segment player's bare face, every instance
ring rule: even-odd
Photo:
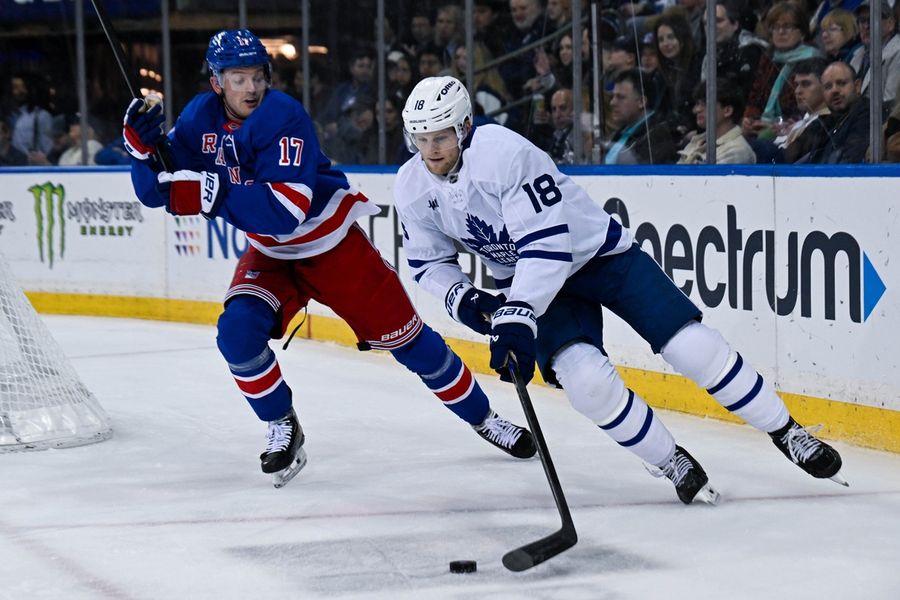
[[[457,163],[461,151],[459,147],[456,134],[454,128],[448,128],[437,132],[416,134],[413,137],[416,147],[418,148],[428,170],[435,175],[446,176]]]
[[[266,92],[268,85],[263,66],[228,68],[221,76],[221,88],[218,81],[212,77],[213,87],[216,92],[222,95],[226,111],[231,119],[238,121],[243,121],[259,106]]]

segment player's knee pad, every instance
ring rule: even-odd
[[[270,306],[261,299],[248,295],[239,295],[232,298],[219,318],[217,326],[217,344],[221,353],[229,365],[240,365],[253,360],[267,349],[276,316]]]
[[[734,362],[736,356],[722,335],[716,330],[695,321],[690,323],[676,333],[661,350],[662,357],[679,372],[691,379],[704,388],[708,388],[717,382]]]
[[[417,336],[399,348],[390,351],[395,359],[411,371],[421,376],[428,376],[439,372],[448,366],[453,356],[442,337],[430,328],[427,324],[423,324],[423,328]]]
[[[608,358],[598,348],[589,344],[580,343],[569,346],[558,353],[553,360],[553,368],[559,381],[563,387],[570,402],[577,411],[599,424],[604,424],[613,418],[621,411],[628,396],[627,388]]]

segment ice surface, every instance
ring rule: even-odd
[[[240,395],[215,347],[214,328],[133,320],[44,316],[86,383],[113,418],[115,434],[111,441],[80,448],[0,455],[0,599],[160,599],[351,598],[355,599],[486,598],[641,599],[758,598],[895,600],[900,597],[900,456],[839,444],[850,489],[811,478],[787,462],[767,438],[750,428],[660,411],[678,441],[701,461],[723,498],[718,507],[680,504],[669,481],[651,478],[638,461],[571,408],[560,391],[534,386],[531,393],[581,539],[573,549],[527,572],[514,574],[501,567],[504,552],[559,529],[558,517],[539,462],[512,460],[480,439],[388,356],[297,339],[279,358],[306,433],[310,465],[286,487],[277,491],[257,466],[265,431]],[[479,374],[496,410],[513,421],[525,423],[512,386]],[[450,574],[447,563],[456,559],[478,560],[477,574]]]

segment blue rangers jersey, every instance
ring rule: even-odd
[[[419,153],[400,168],[394,188],[395,206],[404,228],[404,247],[413,276],[429,292],[443,299],[455,282],[469,282],[458,263],[454,239],[482,258],[494,277],[498,288],[511,300],[527,302],[538,316],[544,313],[567,279],[593,257],[624,252],[632,245],[632,235],[593,201],[581,187],[559,171],[548,155],[518,134],[499,125],[483,125],[472,130],[463,145],[462,164],[456,176],[440,177],[429,172]]]
[[[199,94],[185,107],[168,136],[175,170],[212,171],[219,175],[221,185],[228,185],[228,193],[217,215],[248,234],[249,243],[268,256],[281,259],[299,259],[323,253],[337,245],[358,218],[380,212],[366,196],[350,186],[344,174],[331,166],[329,159],[321,152],[312,120],[299,102],[279,91],[269,90],[260,104],[243,123],[230,122],[219,98],[211,92]],[[168,202],[156,189],[156,175],[145,161],[133,161],[132,176],[136,192],[143,203],[149,206],[163,206]]]

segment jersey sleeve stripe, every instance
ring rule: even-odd
[[[300,209],[305,216],[308,213],[311,205],[310,196],[312,195],[308,187],[302,184],[290,183],[271,183],[268,184],[278,199],[283,202],[285,201]]]
[[[528,250],[519,254],[519,259],[531,258],[535,258],[565,262],[572,262],[573,258],[571,253],[559,252],[553,252],[541,250]]]
[[[340,228],[344,223],[353,206],[359,202],[368,202],[368,198],[361,193],[346,195],[341,201],[336,211],[330,216],[308,233],[298,237],[280,241],[275,239],[270,236],[248,233],[247,236],[262,245],[268,247],[295,245],[312,242],[328,235]]]
[[[421,268],[425,266],[435,264],[450,263],[454,263],[458,262],[458,254],[454,254],[452,257],[442,258],[434,260],[422,260],[408,259],[407,261],[410,267],[416,269]]]
[[[561,224],[530,233],[515,242],[516,249],[519,250],[524,247],[535,241],[549,237],[570,232],[567,224]]]
[[[622,227],[614,218],[609,218],[606,235],[606,239],[594,256],[601,256],[616,248],[622,236]]]

